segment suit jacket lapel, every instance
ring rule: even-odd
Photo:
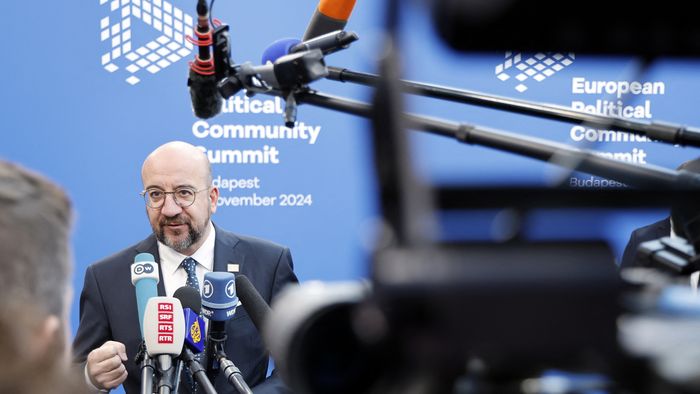
[[[160,260],[158,250],[156,238],[154,234],[152,234],[140,243],[135,247],[137,253],[149,253],[153,255],[157,264],[159,268],[159,280],[157,285],[158,289],[158,296],[164,296],[166,295],[164,287],[162,268],[160,264]]]
[[[215,225],[214,224],[216,235],[214,254],[214,262],[213,271],[222,272],[228,272],[228,264],[243,264],[243,254],[238,251],[236,247],[240,240],[235,235],[224,230]]]

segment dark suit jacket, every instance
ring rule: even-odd
[[[127,393],[136,393],[140,391],[141,372],[133,360],[141,341],[135,291],[131,282],[130,266],[138,253],[152,253],[159,263],[159,258],[156,237],[152,235],[139,243],[88,267],[85,276],[84,286],[80,299],[80,322],[73,345],[74,354],[77,362],[84,363],[89,352],[109,340],[125,343],[128,359],[126,363],[128,377],[123,385]],[[226,271],[228,263],[239,264],[241,274],[247,276],[263,298],[268,302],[287,284],[297,282],[289,249],[264,240],[236,235],[215,226],[216,234],[214,257],[214,271]],[[268,355],[257,330],[243,307],[238,307],[233,318],[226,323],[227,339],[225,350],[228,356],[241,371],[245,380],[251,388],[265,381],[257,392],[284,392],[284,387],[277,377],[265,380],[268,364]],[[221,372],[214,383],[218,393],[232,393],[236,391],[223,379]],[[161,278],[158,285],[159,295],[165,296],[161,270]]]
[[[670,236],[671,229],[670,218],[667,218],[646,226],[634,230],[631,235],[622,257],[620,268],[637,267],[641,265],[636,258],[638,248],[641,243],[665,237]]]

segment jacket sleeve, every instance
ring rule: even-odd
[[[279,292],[286,286],[289,284],[294,284],[298,283],[298,279],[293,271],[293,260],[289,248],[284,248],[278,260],[272,285],[271,293],[271,299],[274,299]]]
[[[91,265],[86,271],[83,289],[80,298],[79,309],[79,326],[73,344],[73,353],[74,361],[78,363],[84,363],[90,351],[100,346],[105,342],[111,339],[107,315],[104,308],[102,294],[94,273],[93,267]]]
[[[283,382],[276,372],[277,371],[273,371],[272,375],[262,382],[256,386],[251,389],[254,394],[292,394],[292,392]]]
[[[628,268],[637,266],[636,261],[637,250],[639,243],[637,236],[637,231],[633,231],[623,253],[622,260],[621,259],[620,269]]]
[[[272,285],[271,294],[272,299],[288,284],[298,283],[298,280],[293,271],[293,263],[290,251],[287,247],[282,252],[278,260]],[[273,371],[272,375],[256,386],[252,388],[253,393],[258,394],[275,394],[292,393],[292,391],[287,387],[279,376],[277,371]]]

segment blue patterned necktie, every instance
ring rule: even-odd
[[[188,257],[183,260],[181,264],[183,268],[187,273],[186,286],[194,288],[199,294],[200,290],[199,285],[199,281],[196,275],[196,269],[197,261],[190,257]],[[184,375],[185,375],[185,379],[189,385],[192,393],[197,393],[197,383],[192,377],[190,372],[186,371]],[[201,360],[201,354],[196,354],[195,358],[199,363]],[[184,367],[186,370],[189,368]]]
[[[186,285],[193,288],[199,292],[200,292],[199,282],[196,273],[196,269],[197,261],[190,257],[186,257],[181,264],[187,274]]]

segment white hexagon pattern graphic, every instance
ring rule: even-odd
[[[186,36],[192,35],[193,23],[193,17],[184,12],[166,0],[99,0],[100,5],[109,8],[109,14],[100,20],[100,40],[109,44],[109,48],[101,57],[101,64],[106,71],[114,73],[122,68],[126,73],[125,81],[131,85],[137,84],[146,76],[157,73],[191,54],[194,46],[186,40]],[[138,47],[134,47],[134,43],[132,20],[138,23],[142,23],[154,32],[155,38]]]
[[[575,58],[575,53],[563,53],[541,52],[533,54],[526,54],[519,52],[506,52],[504,62],[495,67],[495,74],[497,78],[504,82],[514,78],[516,86],[513,88],[521,93],[528,89],[527,83],[533,80],[540,82],[572,64]]]

